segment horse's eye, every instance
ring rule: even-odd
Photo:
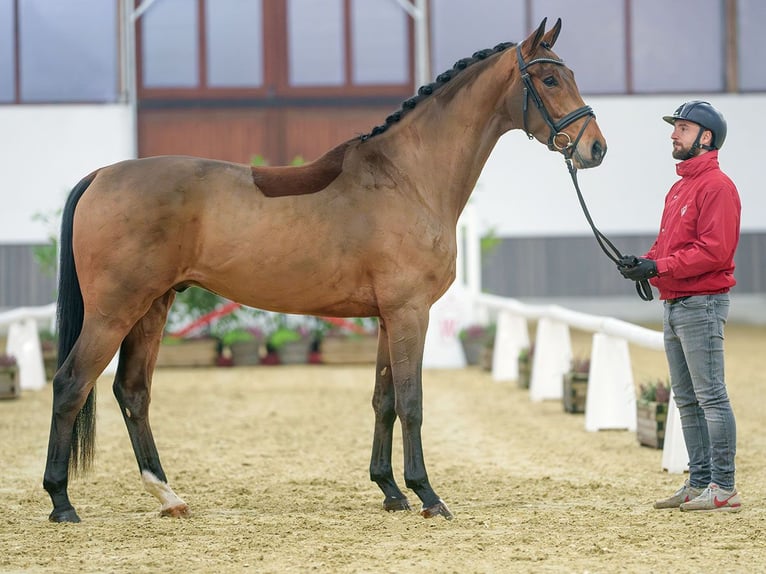
[[[556,78],[552,76],[549,76],[545,78],[544,77],[543,82],[545,85],[550,87],[558,85]]]

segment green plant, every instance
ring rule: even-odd
[[[571,360],[570,365],[570,372],[580,374],[588,374],[590,370],[590,359],[588,358],[576,357]]]
[[[649,402],[668,403],[670,398],[670,386],[667,382],[659,379],[639,384],[639,399],[643,401]]]
[[[520,349],[518,359],[523,362],[531,361],[534,355],[534,342],[528,347],[524,347]]]
[[[221,341],[224,346],[229,346],[235,343],[254,341],[262,340],[263,335],[260,329],[254,328],[236,328],[227,332],[220,337]]]
[[[13,367],[17,366],[17,362],[16,358],[12,355],[6,354],[0,354],[0,367]]]
[[[496,325],[494,324],[486,325],[474,324],[461,329],[458,334],[459,339],[464,342],[474,342],[486,345],[493,345],[496,329]]]
[[[41,245],[33,246],[33,255],[43,273],[55,278],[57,267],[58,241],[58,236],[56,228],[56,224],[60,217],[63,210],[59,209],[51,213],[44,213],[40,212],[36,213],[32,216],[32,220],[41,222],[49,228],[48,235],[48,243]]]

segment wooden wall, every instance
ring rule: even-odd
[[[342,142],[370,131],[372,127],[383,122],[386,116],[396,109],[396,105],[386,106],[341,108],[321,106],[281,108],[239,108],[217,109],[208,108],[156,109],[141,110],[139,114],[139,157],[170,154],[191,155],[247,163],[257,154],[262,155],[272,165],[288,165],[297,155],[309,162]]]

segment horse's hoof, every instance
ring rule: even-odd
[[[383,505],[385,510],[389,512],[404,511],[410,511],[411,507],[407,498],[385,498]]]
[[[187,504],[183,504],[161,509],[160,517],[183,518],[189,518],[191,515],[190,510]]]
[[[441,500],[436,504],[427,508],[423,507],[420,514],[425,518],[430,518],[441,515],[448,520],[452,520],[453,516],[445,503]]]
[[[77,514],[74,508],[70,508],[62,511],[58,511],[54,510],[49,516],[49,521],[56,523],[66,522],[77,523],[81,522],[81,520]]]

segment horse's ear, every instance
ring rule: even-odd
[[[555,24],[543,37],[543,42],[547,43],[549,47],[553,47],[559,35],[561,28],[562,21],[559,17]]]
[[[525,49],[526,54],[530,55],[534,53],[542,40],[545,33],[545,26],[548,18],[544,18],[536,30],[522,43]]]

